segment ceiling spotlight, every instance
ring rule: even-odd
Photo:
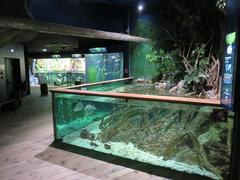
[[[13,53],[14,53],[15,50],[14,49],[10,49],[10,52]]]
[[[47,52],[47,49],[43,48],[45,49],[42,49],[43,52]]]
[[[138,11],[140,12],[144,9],[144,5],[143,4],[139,4],[138,7]]]

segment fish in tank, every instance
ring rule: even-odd
[[[230,160],[232,123],[233,114],[228,112],[224,121],[217,121],[213,117],[213,111],[221,112],[221,108],[217,107],[171,103],[152,101],[118,99],[109,97],[102,97],[66,94],[54,94],[54,101],[57,139],[61,139],[65,143],[113,155],[143,162],[158,166],[192,174],[196,174],[213,179],[225,179],[228,177]]]

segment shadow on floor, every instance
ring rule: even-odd
[[[93,176],[94,175],[88,172],[88,165],[82,162],[84,157],[89,157],[93,159],[87,164],[95,164],[97,159],[98,160],[121,166],[140,171],[148,173],[154,175],[170,179],[183,180],[210,180],[210,178],[204,177],[197,175],[190,174],[184,173],[169,169],[156,166],[141,162],[127,159],[118,157],[111,155],[106,154],[71,145],[64,143],[60,141],[55,141],[43,152],[37,155],[36,158],[52,163],[62,166],[66,168]],[[96,168],[93,169],[97,172]],[[99,164],[96,164],[97,168]],[[84,168],[85,164],[87,166]],[[111,172],[113,171],[115,170],[111,170]]]

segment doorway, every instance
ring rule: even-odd
[[[21,80],[20,63],[20,59],[10,58],[5,58],[6,76],[6,85],[7,99],[10,99],[18,97],[20,95],[21,85]]]

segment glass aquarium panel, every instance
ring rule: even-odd
[[[83,58],[51,58],[49,59],[40,59],[34,60],[32,65],[35,71],[38,72],[47,71],[51,72],[58,71],[72,71],[85,72],[85,59]]]
[[[69,86],[74,85],[79,82],[80,83],[84,82],[85,80],[85,73],[75,72],[64,72],[55,71],[51,72],[41,72],[35,73],[35,75],[38,79],[40,84],[42,83],[46,83],[51,86]]]
[[[29,72],[30,80],[30,84],[33,86],[38,85],[42,83],[46,83],[51,86],[69,86],[82,83],[85,82],[85,60],[86,59],[78,57],[80,58],[75,57],[77,58],[61,58],[39,59],[33,59],[31,63],[31,67]]]
[[[180,171],[209,177],[213,179],[224,179],[228,177],[230,160],[231,144],[231,135],[233,123],[233,114],[217,107],[203,106],[147,101],[132,100],[90,96],[65,94],[55,94],[54,99],[55,115],[57,139],[61,139],[65,143],[113,155],[143,162]]]
[[[101,54],[87,54],[85,55],[86,63],[86,72],[87,82],[90,83],[108,80],[123,78],[123,53],[103,53]]]

